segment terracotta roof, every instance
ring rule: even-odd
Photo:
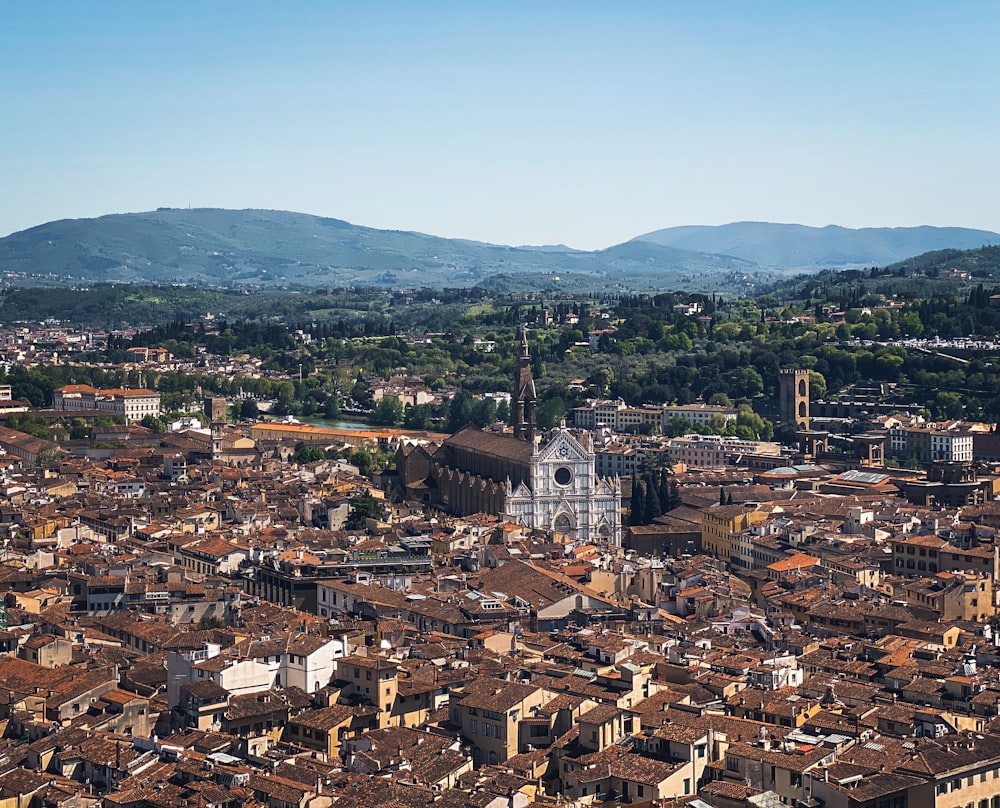
[[[475,451],[480,454],[502,458],[527,465],[530,461],[533,449],[533,445],[529,442],[518,439],[512,436],[483,431],[471,425],[465,427],[445,440],[442,444],[442,451],[453,447]]]

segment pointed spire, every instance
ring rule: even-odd
[[[514,437],[531,442],[534,435],[535,412],[537,404],[537,398],[531,368],[531,358],[528,344],[526,327],[522,324],[521,333],[521,353],[517,360],[511,400],[511,422],[514,432]]]

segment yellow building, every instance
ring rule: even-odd
[[[994,735],[963,732],[954,735],[933,739],[917,739],[911,760],[896,767],[895,772],[915,776],[925,780],[925,786],[911,789],[908,802],[910,808],[966,808],[971,805],[995,807],[1000,799],[1000,742]]]
[[[393,708],[396,702],[398,690],[398,664],[381,656],[364,657],[356,655],[351,655],[338,660],[337,677],[343,685],[343,696],[355,696],[362,701],[373,705],[379,710],[377,727],[400,726],[399,714],[393,715]]]
[[[702,547],[704,551],[728,563],[732,553],[733,537],[740,532],[765,520],[768,516],[765,512],[752,507],[741,505],[716,505],[701,511]]]
[[[994,602],[993,581],[988,575],[972,572],[940,572],[931,578],[905,579],[894,589],[895,596],[906,600],[908,604],[921,607],[934,612],[941,621],[948,621],[986,622],[995,614]]]
[[[542,706],[553,698],[551,691],[533,685],[481,678],[451,692],[449,706],[451,722],[460,726],[462,735],[471,745],[476,765],[496,765],[528,749],[526,744],[522,747],[518,723],[535,715]]]

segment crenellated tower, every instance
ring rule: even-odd
[[[795,423],[798,429],[810,429],[809,394],[809,371],[802,369],[780,369],[778,377],[779,408],[781,421]]]

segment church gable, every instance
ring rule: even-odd
[[[556,504],[554,516],[565,515],[572,516],[575,522],[576,508],[570,502],[565,499],[563,499]]]
[[[527,485],[523,482],[516,486],[516,487],[510,495],[513,498],[526,499],[530,500],[531,496],[531,492]]]
[[[578,461],[585,461],[590,459],[590,453],[568,432],[564,430],[558,430],[552,440],[543,447],[538,456],[539,462]]]
[[[402,486],[411,486],[430,477],[433,462],[431,455],[422,445],[413,447],[400,447],[396,454],[396,464]]]
[[[616,481],[613,485],[608,479],[601,479],[598,484],[594,492],[594,496],[616,496],[619,492],[619,487]]]

